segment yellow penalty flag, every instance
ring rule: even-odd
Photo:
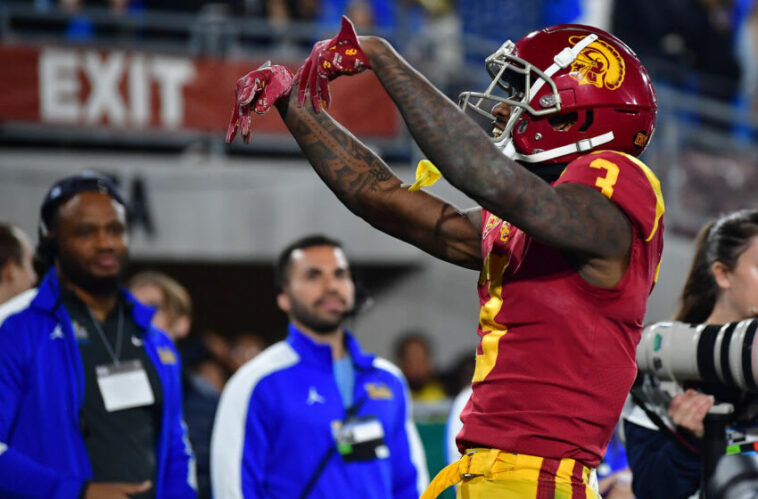
[[[416,180],[414,184],[409,187],[409,191],[414,192],[419,190],[423,187],[432,185],[441,177],[441,173],[431,161],[423,159],[417,164],[416,175]]]

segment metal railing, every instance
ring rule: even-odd
[[[241,52],[254,55],[262,53],[292,53],[300,57],[306,56],[312,43],[330,34],[324,26],[308,22],[292,21],[281,27],[262,18],[235,15],[228,4],[220,3],[209,3],[196,13],[176,11],[168,12],[155,10],[115,13],[104,7],[86,7],[74,14],[66,12],[55,6],[44,9],[38,9],[28,2],[11,0],[0,5],[0,38],[9,41],[21,40],[38,43],[49,43],[54,41],[91,42],[103,47],[140,49],[187,53],[194,55],[232,56]],[[91,34],[76,36],[67,33],[67,29],[72,23],[83,20],[91,27]],[[393,33],[379,31],[379,34],[392,37]]]
[[[721,214],[743,208],[758,208],[758,201],[754,194],[758,188],[758,115],[745,108],[705,98],[662,85],[658,85],[659,116],[656,133],[651,148],[643,159],[654,169],[661,181],[666,207],[666,223],[670,230],[693,235],[708,221]]]

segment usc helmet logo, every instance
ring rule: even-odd
[[[598,88],[604,87],[610,90],[616,90],[623,82],[625,74],[625,67],[624,60],[615,48],[602,40],[596,40],[580,52],[570,69],[570,76],[578,81],[580,85],[591,84]],[[569,37],[569,43],[574,45],[585,37],[576,35]]]

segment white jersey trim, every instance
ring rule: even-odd
[[[35,287],[15,296],[1,305],[0,306],[0,326],[4,322],[6,318],[27,308],[36,296],[38,291]]]
[[[211,439],[211,481],[214,496],[229,499],[243,498],[242,481],[242,463],[247,419],[251,396],[258,383],[265,377],[277,371],[290,367],[299,361],[299,356],[285,341],[273,345],[244,365],[230,378],[223,391],[219,402]]]

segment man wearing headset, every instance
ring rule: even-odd
[[[425,460],[419,437],[411,418],[409,389],[398,368],[384,360],[362,351],[355,339],[344,327],[345,318],[355,309],[355,288],[346,257],[338,242],[319,234],[294,241],[280,253],[276,266],[277,304],[288,315],[290,322],[286,340],[273,345],[239,369],[226,385],[218,408],[211,444],[211,477],[214,496],[222,498],[375,498],[416,499],[428,482]]]
[[[110,180],[91,172],[65,178],[53,185],[42,203],[37,254],[48,270],[37,291],[18,312],[9,316],[0,328],[0,497],[70,498],[139,498],[195,497],[194,463],[182,420],[179,357],[167,335],[150,325],[153,310],[140,304],[119,285],[127,259],[126,204]]]

